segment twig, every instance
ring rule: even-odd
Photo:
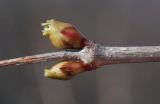
[[[60,51],[62,52],[57,52],[47,53],[36,55],[21,57],[12,59],[4,60],[0,61],[0,68],[8,66],[17,66],[27,64],[42,62],[49,61],[53,61],[65,59],[68,60],[78,59],[77,56],[77,52],[72,52],[64,51]]]
[[[132,63],[136,63],[153,62],[160,62],[160,46],[149,46],[133,47],[102,47],[100,45],[98,49],[97,47],[97,53],[96,51],[97,55],[96,54],[97,58],[96,60],[100,60],[98,64],[100,64],[97,66],[100,66],[110,64],[115,64]]]
[[[80,51],[73,52],[71,51],[65,51],[48,53],[30,56],[23,57],[12,59],[4,60],[0,61],[0,67],[13,66],[26,64],[42,62],[48,61],[63,60],[81,60],[85,62],[85,63],[89,63],[94,61],[95,66],[98,67],[105,65],[112,64],[132,63],[153,62],[160,62],[160,46],[152,46],[134,47],[107,47],[96,44],[92,47],[86,47]]]

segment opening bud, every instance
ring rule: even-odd
[[[52,19],[51,20],[47,20],[46,23],[42,23],[42,25],[44,28],[42,32],[43,32],[43,35],[48,37],[53,45],[57,48],[62,49],[79,49],[83,48],[86,44],[88,44],[89,41],[77,30],[74,26],[68,23],[62,22]]]
[[[92,66],[88,64],[85,64],[81,61],[63,61],[65,62],[61,62],[54,66],[50,69],[45,69],[44,76],[50,78],[55,79],[66,80],[70,79],[74,76],[79,74],[85,71],[88,71],[93,70]]]

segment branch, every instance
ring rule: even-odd
[[[82,49],[83,50],[71,51],[64,51],[48,53],[30,56],[22,57],[13,59],[5,60],[0,61],[0,68],[8,66],[13,66],[26,64],[42,62],[48,61],[63,60],[69,60],[60,63],[52,67],[51,70],[46,69],[44,73],[44,76],[55,79],[67,80],[78,74],[86,71],[90,71],[102,66],[107,65],[113,64],[132,63],[152,62],[160,62],[160,46],[153,46],[133,47],[108,47],[102,46],[98,44],[92,44],[89,46],[87,46]]]
[[[110,47],[98,46],[97,49],[96,55],[97,59],[95,60],[99,60],[98,66],[101,66],[111,64],[115,64],[132,63],[136,63],[153,62],[160,62],[160,46],[149,46],[133,47]]]
[[[64,51],[48,53],[30,56],[23,57],[5,60],[0,61],[0,68],[8,66],[17,66],[27,64],[42,62],[48,61],[67,60],[81,60],[86,63],[88,64],[94,61],[94,63],[96,67],[100,67],[104,65],[115,64],[129,63],[133,63],[152,62],[160,62],[160,46],[152,46],[134,47],[108,47],[102,46],[98,44],[96,44],[92,47],[88,46],[79,51]]]
[[[72,60],[77,59],[78,61],[78,54],[77,52],[61,51],[62,52],[57,52],[47,53],[36,55],[21,57],[12,59],[4,60],[0,61],[0,68],[10,66],[17,66],[27,64],[36,63],[50,61],[62,60],[63,59],[68,60]]]

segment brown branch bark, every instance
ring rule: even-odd
[[[148,46],[132,47],[110,47],[98,46],[96,54],[97,58],[96,61],[97,59],[97,63],[98,65],[96,66],[101,66],[111,64],[115,64],[132,63],[136,63],[153,62],[160,62],[160,46]]]
[[[30,56],[23,57],[12,59],[4,60],[0,61],[0,67],[13,66],[26,64],[42,62],[48,61],[65,60],[81,60],[85,62],[85,63],[89,63],[94,61],[95,66],[98,67],[105,65],[112,64],[132,63],[153,62],[160,62],[160,46],[151,46],[133,47],[107,47],[96,44],[92,47],[86,47],[80,51],[73,52],[71,51],[65,51],[48,53]]]
[[[64,51],[60,51],[62,52],[57,52],[47,53],[36,55],[21,57],[12,59],[4,60],[0,61],[0,69],[1,67],[12,66],[17,66],[27,64],[42,62],[49,61],[53,61],[65,59],[66,60],[72,60],[76,59],[78,60],[77,54],[79,53],[75,52],[72,52]]]

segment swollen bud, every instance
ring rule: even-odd
[[[57,21],[53,19],[49,20],[47,20],[46,23],[42,23],[42,25],[44,28],[43,32],[42,30],[44,36],[47,36],[50,40],[53,45],[57,48],[62,49],[80,49],[84,47],[88,42],[88,40],[73,26],[71,24],[58,21]]]
[[[61,62],[54,66],[50,69],[45,69],[44,76],[49,78],[62,80],[66,80],[70,79],[74,76],[79,74],[85,71],[93,70],[92,69],[92,68],[89,64],[85,64],[81,61],[63,61],[65,62]]]

